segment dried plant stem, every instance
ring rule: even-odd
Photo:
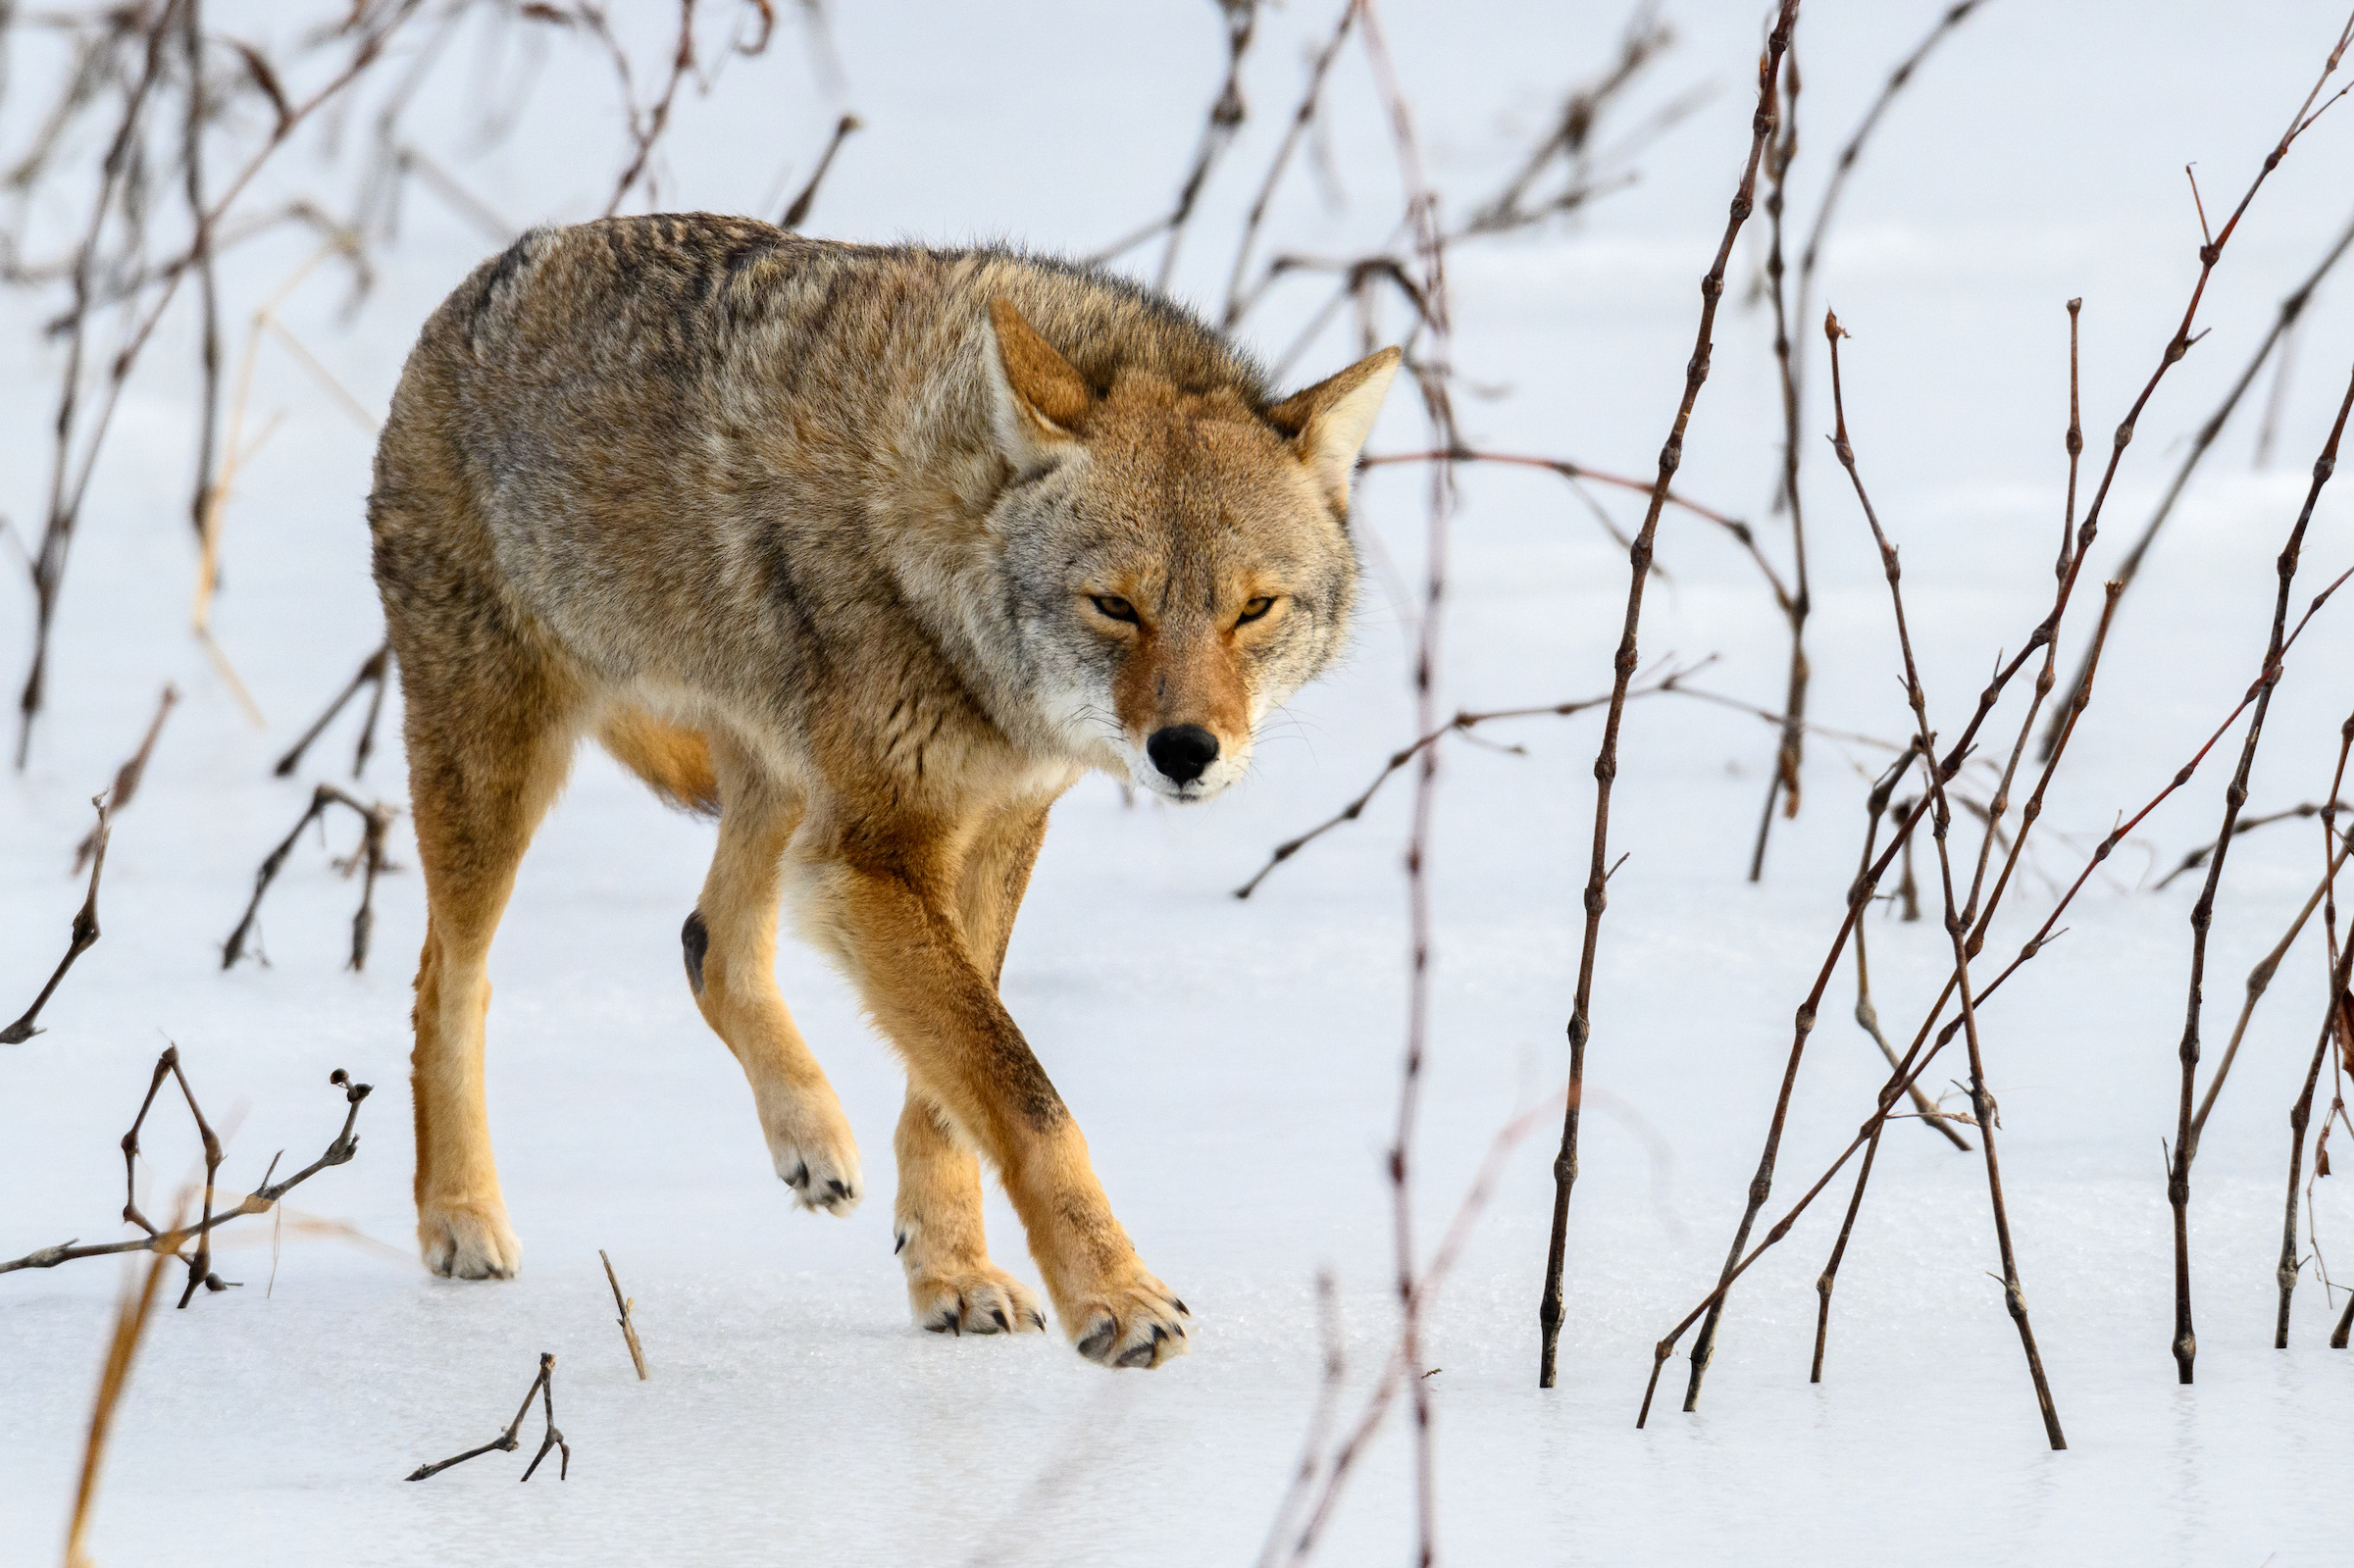
[[[97,897],[111,828],[112,805],[104,793],[91,800],[98,820],[88,841],[91,845],[90,874],[84,902],[72,920],[69,947],[48,981],[24,1014],[6,1029],[0,1031],[0,1044],[21,1044],[42,1032],[37,1026],[38,1016],[77,958],[98,940],[101,934],[97,916]]]
[[[216,275],[212,225],[204,199],[202,146],[208,112],[205,82],[200,0],[180,0],[179,16],[187,76],[183,143],[181,157],[185,195],[193,232],[189,247],[199,281],[201,388],[197,465],[190,507],[190,522],[200,540],[205,534],[214,487],[221,386],[221,346],[219,293]]]
[[[1356,0],[1346,0],[1333,29],[1311,62],[1306,85],[1248,213],[1228,281],[1221,328],[1232,331],[1247,308],[1242,284],[1270,202],[1298,147],[1314,119],[1325,79],[1357,16]]]
[[[2304,802],[2282,810],[2242,819],[2235,825],[2233,836],[2243,835],[2258,829],[2284,821],[2312,819],[2333,809],[2342,809],[2345,802]],[[2171,871],[2154,885],[2153,890],[2162,890],[2181,876],[2204,866],[2217,845],[2210,841],[2191,851]]]
[[[807,181],[783,213],[778,227],[790,231],[798,229],[808,217],[822,183],[842,146],[848,136],[864,126],[857,115],[845,113],[839,120]]]
[[[1285,1542],[1318,1473],[1346,1377],[1345,1343],[1341,1333],[1336,1284],[1328,1269],[1318,1273],[1315,1284],[1322,1356],[1322,1373],[1300,1458],[1258,1558],[1258,1568],[1276,1568]]]
[[[1393,754],[1366,788],[1330,818],[1302,835],[1275,847],[1265,865],[1233,893],[1239,899],[1249,897],[1274,869],[1326,833],[1357,819],[1379,789],[1405,766],[1435,746],[1449,733],[1467,733],[1481,725],[1501,720],[1543,716],[1565,717],[1605,704],[1611,699],[1597,696],[1546,706],[1486,711],[1462,711]],[[1676,690],[1676,683],[1702,666],[1673,671],[1654,683],[1628,692],[1629,700]]]
[[[1797,300],[1793,318],[1803,322],[1811,317],[1814,283],[1824,240],[1852,174],[1868,142],[1895,99],[1934,50],[1981,5],[1984,0],[1959,0],[1947,9],[1919,45],[1894,67],[1861,122],[1837,155],[1817,212],[1801,255]]]
[[[2249,972],[2243,1004],[2231,1036],[2191,1122],[2189,1142],[2194,1156],[2207,1120],[2233,1065],[2256,1007],[2268,989],[2281,962],[2324,898],[2332,878],[2354,847],[2354,828],[2337,841],[2325,874],[2279,940]]]
[[[352,679],[297,741],[274,766],[273,775],[281,778],[293,775],[310,746],[363,687],[373,687],[369,710],[355,754],[354,778],[359,778],[373,749],[373,737],[384,695],[391,656],[388,640],[361,664]]]
[[[1454,450],[1370,454],[1359,458],[1357,467],[1362,470],[1404,463],[1473,462],[1536,468],[1555,473],[1573,484],[1590,481],[1649,495],[1656,482],[1603,471],[1569,460],[1520,454],[1458,448]],[[1742,545],[1786,612],[1790,594],[1777,573],[1759,548],[1749,524],[1670,491],[1666,503],[1728,531]]]
[[[1786,177],[1798,149],[1796,109],[1802,85],[1795,51],[1785,59],[1781,130],[1770,144],[1767,161],[1770,177],[1766,205],[1770,236],[1766,267],[1767,289],[1774,315],[1774,345],[1784,419],[1780,503],[1789,513],[1792,534],[1794,591],[1778,595],[1789,629],[1791,645],[1783,726],[1750,864],[1749,881],[1760,882],[1777,802],[1786,816],[1795,818],[1800,810],[1805,712],[1811,673],[1805,650],[1805,630],[1811,607],[1803,504],[1799,481],[1801,401],[1789,331],[1783,252],[1783,225]]]
[[[1421,1358],[1423,1293],[1417,1284],[1410,1165],[1430,1032],[1431,967],[1435,935],[1428,875],[1439,779],[1436,745],[1421,748],[1406,860],[1410,944],[1406,1046],[1394,1138],[1387,1162],[1392,1191],[1395,1285],[1401,1312],[1399,1355],[1411,1399],[1418,1564],[1426,1568],[1436,1562],[1436,1475],[1429,1392]],[[1427,330],[1427,344],[1413,370],[1434,442],[1448,451],[1459,445],[1450,387],[1453,373],[1451,309],[1437,193],[1426,175],[1412,116],[1373,0],[1358,0],[1359,37],[1389,123],[1407,203],[1407,216],[1420,268],[1420,329]],[[1456,502],[1454,464],[1430,464],[1425,545],[1425,582],[1413,675],[1417,728],[1426,733],[1438,728],[1439,671],[1448,578],[1450,526]],[[1233,26],[1235,0],[1224,0]]]
[[[2332,804],[2325,819],[2324,926],[2329,948],[2329,988],[2316,1049],[2300,1093],[2290,1112],[2291,1143],[2284,1208],[2282,1255],[2276,1271],[2279,1293],[2276,1332],[2276,1349],[2287,1349],[2293,1292],[2300,1271],[2295,1235],[2304,1140],[2321,1070],[2334,1040],[2354,1055],[2354,1000],[2348,997],[2349,965],[2354,965],[2354,932],[2342,946],[2338,937],[2334,876],[2343,857],[2336,851],[2335,801],[2345,774],[2349,751],[2354,749],[2354,715],[2341,726],[2341,742],[2329,793]],[[2317,1171],[2327,1172],[2324,1156],[2317,1151]],[[2326,1143],[2328,1123],[2326,1118],[2323,1138]]]
[[[1783,1239],[1814,1201],[1868,1139],[1903,1091],[1920,1076],[1961,1028],[1960,1020],[1951,1021],[1925,1052],[1921,1049],[1955,983],[1951,978],[1902,1061],[1903,1071],[1883,1086],[1876,1108],[1845,1149],[1724,1278],[1654,1346],[1655,1363],[1638,1416],[1637,1427],[1645,1425],[1660,1372],[1685,1331],[1719,1304],[1735,1281]],[[1977,994],[1980,1006],[2056,936],[2057,923],[2111,851],[2152,812],[2193,778],[2202,761],[2253,701],[2265,678],[2261,677],[2194,754],[2150,800],[2107,835],[2018,955]],[[2283,656],[2317,613],[2354,574],[2352,568],[2318,594],[2283,645]],[[1976,720],[1939,767],[1956,772],[1976,726]],[[1857,895],[1852,892],[1850,910],[1831,953],[1834,961],[1856,917]],[[2095,643],[2104,644],[2116,598],[2113,588]],[[2092,520],[2089,516],[2078,535],[2077,565],[2081,563]],[[2090,686],[2068,705],[2078,717],[2089,702]],[[1874,865],[1872,882],[1883,873],[1896,852],[1893,846]],[[1906,835],[1917,824],[1922,808],[1917,803],[1899,831]],[[1981,927],[1991,918],[1997,900],[1990,899]],[[2075,727],[2073,722],[2063,733],[2063,751]],[[2025,840],[2016,838],[2011,854],[2015,860]],[[1983,708],[1999,690],[1998,686],[1980,699]],[[2047,761],[2045,779],[2047,784],[2054,765]],[[1811,1024],[1811,1011],[1802,1010],[1802,1017]]]
[[[537,1376],[507,1430],[490,1442],[439,1462],[423,1465],[403,1479],[412,1482],[422,1481],[454,1466],[492,1451],[514,1451],[519,1445],[517,1435],[536,1397],[542,1400],[546,1426],[541,1446],[520,1480],[528,1482],[551,1447],[561,1449],[560,1479],[568,1479],[569,1446],[552,1421],[552,1371],[555,1359],[552,1353],[542,1352]]]
[[[240,1216],[269,1212],[281,1196],[322,1170],[348,1162],[356,1152],[357,1140],[353,1132],[360,1103],[372,1092],[372,1086],[352,1082],[341,1068],[330,1074],[330,1083],[342,1090],[348,1110],[340,1132],[317,1160],[284,1181],[265,1183],[236,1203],[214,1213],[209,1208],[199,1225],[182,1230],[179,1216],[160,1230],[145,1218],[135,1203],[135,1163],[139,1152],[137,1135],[166,1076],[176,1076],[207,1143],[208,1177],[218,1165],[216,1139],[203,1120],[179,1067],[177,1046],[162,1053],[136,1121],[121,1142],[125,1157],[127,1200],[122,1218],[142,1232],[140,1237],[114,1243],[79,1245],[71,1240],[0,1264],[0,1275],[25,1269],[46,1269],[82,1258],[147,1250],[175,1258],[189,1240],[199,1241],[200,1251],[191,1262],[190,1290],[210,1279],[209,1267],[194,1273],[194,1263],[209,1260],[209,1232]]]
[[[1970,1074],[1969,1088],[1986,1171],[2007,1308],[2017,1327],[2051,1448],[2062,1451],[2067,1445],[2032,1331],[2019,1273],[2008,1220],[1997,1150],[1997,1120],[1986,1085],[1980,1037],[1970,972],[1969,925],[1958,895],[1948,841],[1951,814],[1944,778],[1932,764],[1927,771],[1943,903]],[[1835,420],[1834,450],[1848,476],[1881,557],[1889,588],[1904,666],[1907,694],[1916,721],[1919,746],[1924,756],[1933,756],[1935,742],[1910,638],[1901,593],[1899,554],[1886,536],[1860,477],[1845,422],[1838,343],[1842,334],[1834,316],[1826,315]],[[1695,1363],[1694,1393],[1702,1365]]]
[[[647,1381],[649,1377],[639,1337],[634,1325],[634,1298],[625,1298],[608,1256],[601,1248],[599,1254],[615,1299],[619,1323],[639,1380]]]
[[[167,683],[162,691],[156,713],[132,756],[121,766],[106,796],[108,815],[118,814],[135,795],[166,720],[180,697],[176,686]],[[77,845],[73,873],[79,874],[95,854],[100,836],[96,828]]]
[[[2180,1069],[2177,1129],[2168,1171],[2168,1196],[2173,1215],[2175,1261],[2175,1334],[2172,1346],[2180,1385],[2193,1382],[2196,1345],[2192,1312],[2188,1216],[2190,1172],[2197,1145],[2192,1131],[2197,1066],[2200,1054],[2204,966],[2215,901],[2248,785],[2273,692],[2279,678],[2293,583],[2305,535],[2320,495],[2331,477],[2340,440],[2354,404],[2354,377],[2350,377],[2347,390],[2321,455],[2317,458],[2305,501],[2277,561],[2277,590],[2266,660],[2266,677],[2261,681],[2236,770],[2226,790],[2224,816],[2202,889],[2190,917],[2192,939],[2185,1021],[2178,1051]]]
[[[2354,222],[2350,222],[2312,272],[2280,301],[2274,323],[2218,407],[2198,430],[2149,520],[2116,571],[2117,578],[2130,587],[2147,555],[2192,477],[2276,348],[2280,349],[2285,367],[2286,345],[2318,286],[2354,244]],[[2269,456],[2270,434],[2263,443]],[[2045,735],[2046,750],[2053,736]],[[2273,425],[2268,414],[2267,432]],[[2073,680],[2081,681],[2081,669]]]
[[[311,802],[288,835],[266,856],[257,871],[253,894],[236,928],[224,944],[222,969],[229,970],[243,956],[257,921],[261,901],[306,829],[334,805],[342,805],[359,815],[363,823],[363,838],[346,869],[364,871],[362,901],[354,917],[351,955],[348,967],[356,972],[364,970],[373,930],[373,892],[377,879],[386,867],[385,840],[394,811],[386,804],[367,805],[333,784],[322,784],[315,788]]]
[[[1584,897],[1585,923],[1572,1015],[1566,1030],[1572,1058],[1561,1143],[1553,1168],[1556,1187],[1545,1282],[1539,1307],[1541,1338],[1539,1387],[1552,1388],[1556,1382],[1558,1339],[1562,1317],[1562,1288],[1568,1208],[1576,1174],[1578,1127],[1586,1046],[1591,1033],[1591,1005],[1609,871],[1609,810],[1618,763],[1617,746],[1628,691],[1638,664],[1637,635],[1655,539],[1670,483],[1681,462],[1684,435],[1710,367],[1713,329],[1731,250],[1752,208],[1760,165],[1774,128],[1774,84],[1797,19],[1800,0],[1783,0],[1761,66],[1750,148],[1718,248],[1701,283],[1702,309],[1679,406],[1659,459],[1658,473],[1644,520],[1630,554],[1630,582],[1621,635],[1614,661],[1614,684],[1595,770],[1597,789],[1589,874]]]

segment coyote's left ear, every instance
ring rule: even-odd
[[[1294,394],[1266,411],[1268,420],[1292,438],[1293,445],[1318,484],[1342,512],[1346,513],[1350,476],[1402,359],[1402,350],[1391,346],[1363,359],[1323,381]]]
[[[1018,469],[1053,459],[1075,444],[1077,429],[1095,400],[1094,391],[1078,371],[1040,335],[1007,298],[996,297],[989,304],[995,350],[988,358],[994,421],[1000,448]]]

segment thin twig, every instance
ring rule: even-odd
[[[0,1044],[23,1043],[42,1032],[37,1026],[38,1016],[77,959],[99,939],[101,934],[97,916],[97,897],[111,828],[111,802],[104,793],[91,799],[98,818],[91,836],[93,844],[85,901],[72,920],[69,947],[46,984],[24,1014],[0,1034]]]
[[[148,1222],[131,1199],[125,1203],[124,1220],[143,1232],[139,1237],[114,1243],[79,1245],[71,1240],[0,1264],[0,1275],[24,1269],[46,1269],[82,1258],[145,1250],[175,1257],[191,1239],[202,1243],[213,1230],[241,1216],[269,1212],[281,1196],[322,1170],[348,1162],[356,1154],[357,1140],[353,1131],[361,1102],[372,1092],[372,1086],[352,1082],[342,1069],[331,1073],[329,1082],[342,1090],[348,1110],[340,1131],[319,1158],[284,1181],[265,1183],[234,1204],[207,1214],[199,1226],[183,1229],[179,1216],[161,1230]],[[122,1141],[128,1190],[135,1192],[135,1164],[139,1151],[136,1136],[165,1078],[179,1072],[177,1047],[171,1047],[161,1056],[137,1120]],[[184,1094],[186,1087],[184,1076],[179,1079]]]
[[[2300,1271],[2295,1235],[2303,1144],[2321,1070],[2333,1040],[2354,1042],[2354,1000],[2348,997],[2349,967],[2354,965],[2354,934],[2341,945],[2336,921],[2335,871],[2340,859],[2334,853],[2334,803],[2345,774],[2349,750],[2354,750],[2354,716],[2341,727],[2341,743],[2329,793],[2333,805],[2326,822],[2325,931],[2329,945],[2329,988],[2314,1056],[2290,1115],[2291,1142],[2284,1210],[2282,1254],[2276,1272],[2279,1291],[2275,1348],[2287,1349],[2293,1292]],[[2321,1139],[2326,1143],[2329,1124],[2326,1118]],[[2327,1157],[2317,1147],[2317,1166]]]
[[[615,1299],[618,1316],[617,1322],[622,1330],[639,1381],[647,1381],[649,1376],[633,1318],[634,1298],[625,1298],[608,1256],[601,1248],[599,1254]]]
[[[2337,450],[2350,414],[2354,412],[2354,376],[2350,376],[2347,389],[2327,441],[2314,466],[2307,495],[2276,564],[2277,589],[2266,660],[2266,678],[2260,683],[2236,770],[2226,791],[2223,818],[2201,891],[2190,915],[2192,938],[2185,1019],[2179,1049],[2178,1124],[2166,1186],[2173,1219],[2175,1261],[2175,1334],[2172,1346],[2180,1385],[2192,1384],[2196,1349],[2191,1301],[2188,1212],[2190,1171],[2197,1147],[2191,1129],[2201,1038],[2203,983],[2208,937],[2217,894],[2248,788],[2270,703],[2281,672],[2280,658],[2301,548],[2319,497],[2333,473]]]
[[[543,1398],[546,1426],[541,1446],[520,1480],[528,1481],[551,1446],[561,1448],[560,1479],[568,1479],[569,1446],[552,1421],[552,1371],[555,1359],[552,1353],[541,1352],[537,1375],[515,1416],[505,1431],[492,1441],[438,1462],[423,1465],[403,1479],[412,1482],[422,1481],[449,1468],[492,1451],[513,1451],[520,1446],[517,1435],[536,1398]]]
[[[388,640],[363,662],[349,683],[295,743],[274,766],[273,775],[281,778],[294,774],[306,751],[364,685],[375,688],[355,758],[354,777],[358,778],[372,749],[376,717],[381,706],[391,655]]]
[[[839,120],[806,183],[787,208],[779,221],[778,227],[789,231],[797,230],[806,220],[812,208],[820,187],[843,144],[849,135],[864,127],[858,115],[844,113]]]
[[[367,805],[333,784],[322,784],[315,788],[311,802],[288,835],[266,856],[257,871],[253,894],[238,924],[224,944],[222,969],[231,969],[243,956],[256,924],[262,900],[307,827],[324,817],[331,805],[342,805],[359,815],[363,824],[363,839],[346,867],[364,872],[362,900],[354,917],[351,955],[347,968],[364,971],[373,930],[373,894],[377,878],[386,869],[385,838],[394,813],[386,804]]]
[[[1800,811],[1805,711],[1811,673],[1805,650],[1805,629],[1811,605],[1803,505],[1799,481],[1801,402],[1786,309],[1783,223],[1786,177],[1799,146],[1796,111],[1802,85],[1795,49],[1784,60],[1780,131],[1769,144],[1767,162],[1770,177],[1766,207],[1770,234],[1766,269],[1766,282],[1774,319],[1774,347],[1784,417],[1780,505],[1789,514],[1792,535],[1794,592],[1778,594],[1790,633],[1790,658],[1783,711],[1789,718],[1781,733],[1749,869],[1749,881],[1761,882],[1777,800],[1785,816],[1795,818]]]
[[[118,814],[135,795],[154,748],[170,712],[179,699],[176,686],[168,683],[162,690],[157,711],[134,754],[121,766],[106,796],[108,815]],[[77,846],[73,874],[79,874],[96,852],[100,835],[95,827]]]
[[[1644,522],[1630,553],[1630,582],[1621,637],[1614,661],[1614,684],[1596,766],[1597,794],[1578,980],[1567,1032],[1571,1052],[1570,1080],[1561,1148],[1553,1167],[1556,1187],[1545,1283],[1539,1306],[1541,1337],[1539,1387],[1555,1385],[1569,1200],[1576,1174],[1576,1145],[1586,1045],[1591,1032],[1591,1004],[1609,867],[1609,809],[1618,765],[1617,744],[1629,688],[1638,664],[1637,635],[1655,538],[1671,481],[1681,462],[1684,434],[1709,371],[1713,329],[1731,250],[1752,208],[1759,168],[1774,127],[1774,84],[1798,16],[1799,0],[1783,0],[1761,66],[1750,148],[1717,251],[1701,283],[1702,309],[1680,403],[1659,460],[1658,473]]]

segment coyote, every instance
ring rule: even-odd
[[[1188,1349],[1186,1305],[1144,1266],[1093,1173],[1085,1138],[997,992],[1009,934],[1054,801],[1091,768],[1186,803],[1217,795],[1248,769],[1256,726],[1342,649],[1356,582],[1348,481],[1401,356],[1392,347],[1279,401],[1245,355],[1170,301],[1095,270],[1002,250],[859,246],[806,239],[750,220],[695,215],[625,218],[532,232],[476,271],[431,317],[407,362],[376,458],[369,506],[374,567],[402,679],[413,810],[430,909],[414,1007],[415,1192],[424,1260],[439,1276],[509,1278],[520,1264],[488,1139],[483,1069],[489,943],[529,839],[588,733],[671,803],[717,816],[717,852],[683,933],[686,976],[703,1016],[742,1066],[776,1168],[803,1207],[847,1215],[866,1191],[848,1121],[782,999],[772,971],[781,893],[804,935],[844,970],[907,1069],[894,1231],[917,1324],[938,1332],[1044,1331],[1036,1297],[986,1254],[979,1158],[993,1166],[1019,1215],[1059,1322],[1081,1355],[1109,1366],[1151,1367]]]

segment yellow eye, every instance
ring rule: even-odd
[[[1098,612],[1109,619],[1130,624],[1138,624],[1140,619],[1129,601],[1119,595],[1092,595],[1092,601]]]
[[[1259,596],[1246,602],[1235,625],[1240,626],[1262,618],[1270,612],[1276,601],[1273,596]]]

